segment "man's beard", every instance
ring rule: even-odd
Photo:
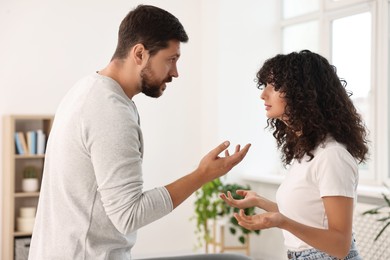
[[[145,68],[141,71],[141,92],[145,94],[147,96],[157,98],[161,96],[163,92],[164,89],[161,89],[163,84],[166,82],[171,82],[173,78],[169,77],[164,80],[160,82],[154,79],[154,74],[149,63],[149,61]]]

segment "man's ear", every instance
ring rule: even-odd
[[[134,60],[137,65],[141,65],[146,58],[147,58],[147,51],[144,46],[143,44],[139,43],[134,46],[131,51],[133,55],[132,56]]]

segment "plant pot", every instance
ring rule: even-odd
[[[26,178],[22,180],[22,191],[25,192],[34,192],[38,191],[39,187],[39,183],[37,178]]]

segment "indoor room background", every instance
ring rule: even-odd
[[[169,84],[162,97],[154,99],[138,94],[134,99],[140,114],[145,146],[143,168],[145,189],[163,186],[193,170],[204,154],[224,140],[230,140],[233,145],[251,143],[252,147],[244,161],[230,172],[225,179],[249,184],[260,193],[274,200],[275,191],[281,179],[279,157],[272,134],[265,129],[266,121],[263,104],[260,98],[261,91],[256,88],[255,74],[265,60],[284,50],[281,31],[282,19],[282,1],[252,0],[147,0],[143,1],[127,0],[104,1],[98,0],[69,1],[51,0],[0,0],[0,116],[15,114],[54,114],[61,99],[77,80],[84,76],[104,68],[110,60],[116,46],[118,28],[121,21],[130,10],[139,4],[150,4],[158,6],[174,14],[183,24],[189,36],[189,42],[181,45],[182,54],[178,63],[179,77]],[[194,213],[193,196],[169,215],[139,230],[137,243],[132,251],[134,257],[162,256],[193,253],[196,241],[195,222],[190,220]],[[260,236],[251,237],[251,255],[257,259],[286,259],[281,230],[272,229],[263,231]],[[4,143],[2,121],[0,127],[0,144]],[[385,153],[382,158],[388,158],[387,147],[380,150]],[[387,137],[383,135],[383,139],[388,143]],[[380,166],[383,171],[388,166]],[[384,132],[388,129],[386,121]]]

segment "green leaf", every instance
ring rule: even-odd
[[[366,211],[361,214],[364,215],[381,215],[381,216],[377,221],[386,223],[384,222],[388,221],[387,222],[380,231],[377,235],[374,240],[375,241],[380,237],[385,230],[390,224],[390,212],[384,210],[384,211],[381,210],[386,208],[389,209],[390,207],[390,199],[385,195],[387,194],[382,193],[383,198],[386,203],[386,205],[383,205]],[[386,214],[387,212],[388,216],[383,216],[383,214]],[[386,188],[390,189],[389,187],[385,185]]]
[[[242,229],[242,230],[244,234],[248,234],[252,232],[251,231],[247,229],[243,228]]]
[[[390,216],[388,216],[386,217],[380,218],[376,221],[384,222],[388,220],[390,220]]]
[[[373,215],[378,214],[380,213],[380,209],[384,208],[384,206],[381,206],[374,208],[366,211],[361,214],[364,215],[369,214]]]
[[[376,241],[377,241],[377,240],[382,234],[385,230],[390,224],[390,222],[388,222],[380,231],[377,235],[375,239],[373,240]]]
[[[190,219],[196,221],[195,234],[197,235],[198,245],[200,247],[203,241],[209,241],[211,238],[209,227],[206,225],[213,223],[209,220],[214,220],[220,217],[229,217],[229,229],[231,234],[238,236],[238,240],[242,243],[245,243],[245,239],[243,235],[253,233],[259,235],[260,231],[259,230],[253,231],[249,231],[238,225],[237,221],[232,214],[235,212],[239,212],[239,209],[231,207],[218,197],[221,192],[225,193],[231,190],[233,198],[238,199],[243,198],[235,193],[237,189],[245,190],[251,190],[249,185],[244,186],[239,184],[227,184],[222,182],[220,178],[216,179],[203,185],[200,189],[195,192],[194,211],[195,216]],[[252,215],[256,212],[254,208],[245,209],[245,213],[248,215]]]
[[[230,219],[230,223],[237,226],[238,224],[238,222],[236,218],[235,217],[231,217]]]
[[[389,208],[390,206],[390,199],[384,194],[382,194],[382,195],[388,206]]]

